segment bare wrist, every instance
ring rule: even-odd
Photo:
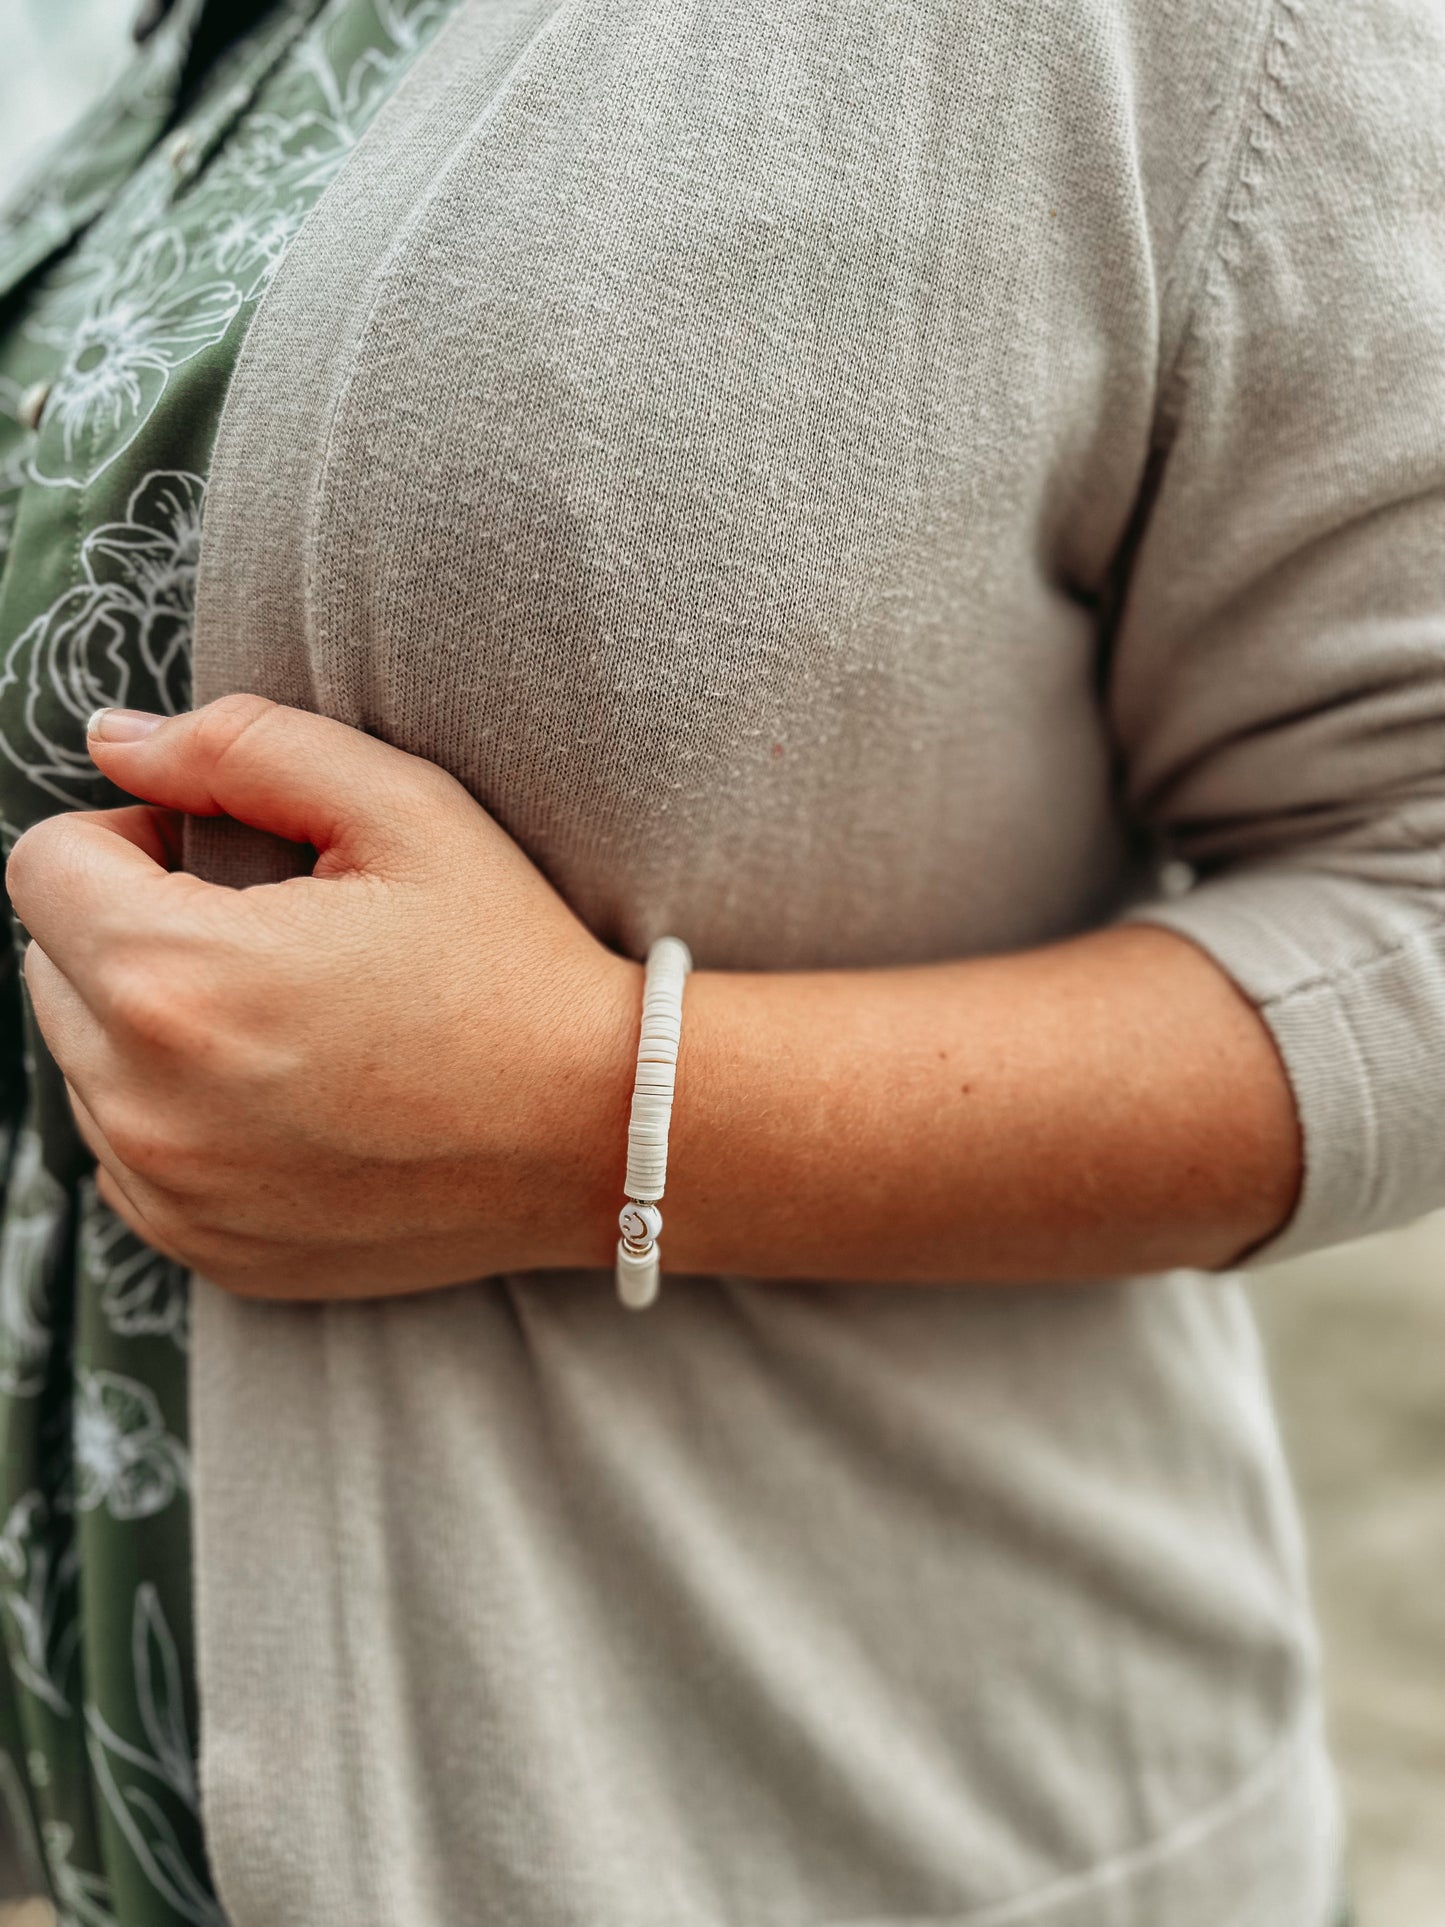
[[[612,1268],[617,1235],[617,1216],[623,1197],[628,1122],[635,1071],[644,973],[641,964],[607,951],[592,986],[568,1015],[571,1041],[563,1074],[553,1095],[547,1152],[549,1198],[543,1252],[535,1262],[549,1268]]]

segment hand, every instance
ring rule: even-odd
[[[100,1196],[146,1242],[224,1287],[259,1297],[340,1298],[412,1291],[515,1269],[611,1261],[643,972],[599,943],[497,823],[442,769],[331,720],[242,694],[154,723],[133,741],[91,736],[94,762],[140,805],[51,817],[18,839],[5,874],[15,911],[31,937],[24,972],[40,1027],[65,1077],[80,1132],[97,1159]],[[224,814],[318,850],[314,874],[235,891],[177,870],[184,814]]]

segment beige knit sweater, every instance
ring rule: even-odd
[[[331,713],[454,770],[605,939],[635,955],[670,930],[708,967],[867,966],[1026,946],[1125,915],[1164,920],[1208,949],[1255,1000],[1279,1043],[1304,1121],[1308,1169],[1297,1213],[1254,1263],[1396,1222],[1444,1202],[1445,938],[1445,14],[1422,0],[466,0],[319,205],[259,314],[229,401],[204,525],[196,699],[248,688]],[[622,1313],[605,1274],[506,1275],[413,1299],[316,1309],[234,1302],[198,1279],[193,1388],[205,1823],[232,1927],[917,1927],[1323,1927],[1338,1854],[1298,1533],[1241,1278],[1179,1271],[1102,1285],[938,1289],[673,1276],[654,1311]],[[247,832],[197,826],[194,867],[242,883],[285,871],[292,854]],[[1195,887],[1165,892],[1167,860],[1193,865]]]

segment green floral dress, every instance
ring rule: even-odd
[[[177,0],[117,89],[72,132],[0,222],[0,829],[6,854],[24,828],[51,813],[127,800],[98,776],[85,752],[84,721],[102,703],[175,711],[188,705],[190,636],[205,477],[224,395],[250,315],[304,217],[452,0]],[[187,1434],[187,1273],[140,1242],[99,1200],[59,1074],[32,1019],[18,966],[25,937],[13,919],[0,966],[0,1143],[5,1185],[0,1231],[0,1617],[7,1665],[0,1666],[0,1834],[9,1827],[13,1891],[48,1892],[66,1927],[155,1927],[224,1922],[208,1873],[198,1802]]]

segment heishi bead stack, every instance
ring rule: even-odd
[[[663,1218],[657,1206],[665,1191],[668,1138],[680,1037],[683,988],[693,960],[685,943],[674,937],[662,937],[651,946],[647,955],[636,1073],[629,1124],[626,1181],[627,1201],[619,1215],[620,1238],[617,1246],[616,1279],[619,1298],[629,1309],[643,1309],[656,1298],[660,1279],[659,1237]]]

